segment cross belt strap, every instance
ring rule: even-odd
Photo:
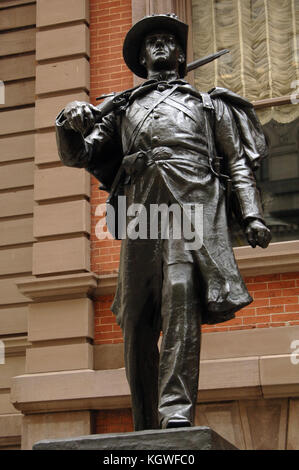
[[[125,153],[129,155],[133,147],[135,141],[141,128],[148,117],[153,111],[156,107],[168,98],[179,86],[179,84],[176,84],[170,89],[165,92],[164,93],[150,108],[146,113],[142,120],[140,121],[133,131],[132,134],[130,142],[126,152]]]
[[[217,157],[216,154],[215,148],[213,144],[213,139],[211,126],[210,119],[210,115],[214,108],[210,95],[207,93],[201,93],[204,111],[204,120],[207,139],[208,146],[209,160],[209,165],[212,173],[220,179],[224,180],[226,191],[226,209],[228,214],[230,211],[230,206],[232,187],[232,183],[231,178],[227,175],[221,173],[220,168],[220,162],[222,159],[221,157]],[[216,170],[215,172],[214,165],[216,162]]]
[[[184,104],[180,102],[172,96],[169,96],[163,101],[170,106],[175,108],[181,111],[186,115],[192,120],[196,123],[198,122],[198,117]]]

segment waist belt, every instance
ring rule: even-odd
[[[188,162],[192,163],[196,165],[200,165],[209,168],[208,156],[194,153],[195,154],[190,153],[186,155],[186,150],[174,150],[170,148],[166,147],[157,147],[153,149],[146,151],[140,151],[133,154],[127,156],[123,158],[122,165],[128,175],[134,175],[139,173],[147,167],[152,165],[158,162],[165,161],[181,159],[184,162]]]

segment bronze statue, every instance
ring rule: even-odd
[[[179,206],[199,204],[203,207],[203,237],[201,246],[196,249],[186,249],[186,238],[164,238],[159,224],[159,236],[154,239],[145,236],[135,239],[129,236],[123,237],[117,290],[112,308],[123,330],[126,372],[131,391],[135,430],[189,426],[193,425],[198,386],[201,324],[214,324],[232,319],[235,312],[253,302],[241,277],[234,257],[230,237],[231,211],[237,216],[251,246],[267,247],[272,236],[264,223],[260,199],[253,172],[267,153],[267,146],[261,126],[251,104],[246,100],[226,89],[216,87],[208,93],[201,93],[185,81],[188,26],[172,15],[153,15],[140,21],[128,32],[124,44],[124,58],[129,68],[137,75],[145,79],[142,85],[109,97],[97,107],[81,102],[70,103],[58,116],[56,124],[59,155],[65,165],[88,169],[110,193],[109,202],[115,204],[118,194],[126,197],[127,205],[138,204],[147,210],[153,205]],[[125,228],[139,223],[138,214],[128,213]],[[163,334],[160,353],[157,346],[161,330]]]

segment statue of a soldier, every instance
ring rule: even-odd
[[[132,405],[135,430],[189,426],[193,425],[198,388],[201,324],[214,324],[232,319],[235,312],[253,301],[241,277],[234,256],[230,239],[228,203],[241,224],[251,246],[267,247],[272,236],[264,223],[260,200],[253,172],[259,165],[260,160],[267,155],[267,147],[262,129],[251,104],[246,100],[224,88],[215,88],[208,93],[200,93],[185,81],[188,26],[172,15],[154,15],[140,20],[128,33],[124,43],[124,59],[129,68],[145,81],[141,86],[106,99],[98,108],[83,102],[71,102],[59,115],[56,122],[58,149],[64,165],[85,168],[98,179],[110,194],[110,202],[118,195],[125,195],[128,207],[135,203],[148,210],[152,205],[180,206],[198,204],[203,206],[202,243],[195,249],[187,249],[184,234],[179,238],[163,237],[160,222],[157,237],[123,237],[117,290],[112,309],[123,330],[126,372],[132,395]],[[126,224],[138,223],[138,213],[127,216]],[[160,351],[157,345],[161,330],[163,334]]]

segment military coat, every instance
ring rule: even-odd
[[[200,204],[203,208],[202,245],[196,250],[187,250],[184,237],[180,240],[163,239],[160,231],[158,238],[153,240],[148,237],[133,239],[126,237],[122,243],[117,290],[112,308],[121,326],[124,316],[142,316],[143,312],[160,309],[163,278],[163,263],[193,263],[197,278],[203,323],[213,324],[232,319],[236,311],[252,302],[235,260],[230,237],[230,216],[227,209],[226,179],[218,175],[224,174],[230,178],[232,191],[232,207],[241,225],[245,228],[249,220],[263,218],[259,192],[256,186],[254,171],[267,153],[267,147],[261,126],[250,103],[226,89],[215,88],[207,95],[202,95],[185,81],[177,80],[166,84],[153,81],[146,82],[131,93],[120,112],[116,107],[104,115],[95,125],[89,134],[85,136],[68,129],[62,113],[58,116],[56,123],[59,154],[65,165],[84,167],[104,183],[108,190],[118,190],[121,184],[129,208],[133,203],[150,210],[151,204],[184,205]],[[136,227],[140,218],[140,212],[127,215],[126,223]],[[119,167],[123,173],[120,184],[112,186]],[[216,156],[221,164],[216,168]]]

